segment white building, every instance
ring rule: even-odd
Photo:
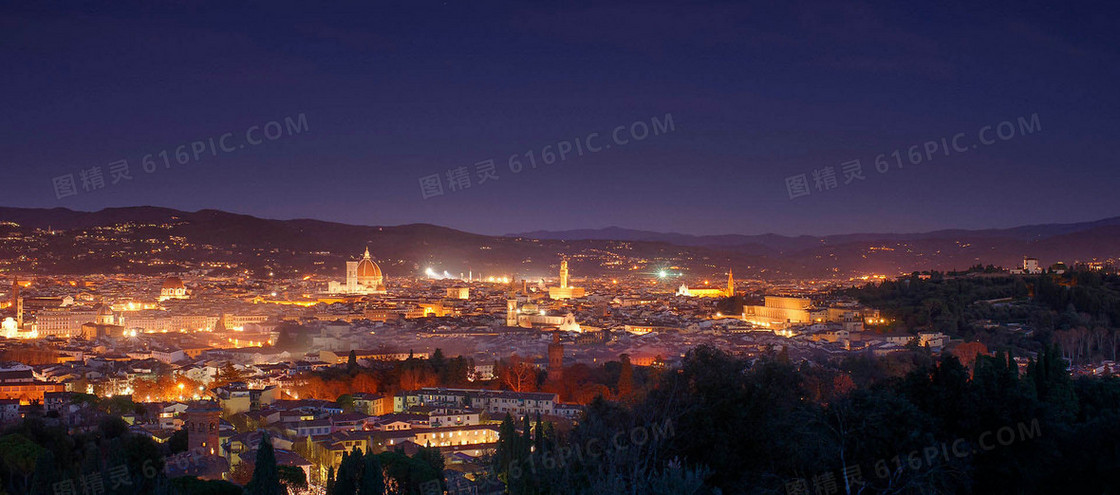
[[[1024,257],[1022,264],[1022,268],[1018,269],[1012,269],[1011,274],[1038,274],[1042,273],[1042,269],[1039,266],[1038,259],[1031,257]]]

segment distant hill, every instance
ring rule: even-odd
[[[731,247],[759,246],[779,252],[795,251],[825,244],[837,245],[857,242],[880,241],[911,241],[937,239],[962,238],[977,239],[982,238],[1036,241],[1063,235],[1095,230],[1099,228],[1120,226],[1120,216],[1095,221],[1065,224],[1040,224],[1001,229],[965,230],[961,229],[943,230],[921,233],[863,233],[822,236],[785,236],[774,234],[746,235],[742,234],[708,235],[695,235],[635,230],[612,226],[600,229],[583,229],[559,231],[536,231],[506,235],[557,240],[612,240],[665,242],[682,246]]]
[[[613,241],[566,242],[480,235],[428,224],[388,226],[364,226],[305,219],[272,220],[214,210],[190,212],[154,207],[109,208],[95,212],[81,212],[64,209],[0,208],[0,220],[17,226],[0,226],[0,258],[16,259],[34,252],[36,256],[7,269],[47,273],[78,273],[176,271],[204,262],[220,262],[262,272],[314,272],[341,276],[345,260],[358,256],[367,246],[388,276],[417,276],[428,266],[440,272],[539,277],[556,273],[562,256],[570,257],[574,276],[596,274],[617,261],[683,257],[680,248],[662,243],[627,243],[624,247]],[[160,260],[158,266],[135,261],[143,258]]]
[[[1043,264],[1120,258],[1120,217],[1080,223],[1035,225],[1005,229],[947,230],[923,233],[870,233],[823,236],[739,235],[696,236],[615,228],[486,236],[433,225],[361,226],[307,219],[273,220],[215,210],[190,212],[154,207],[109,208],[95,212],[0,207],[0,256],[5,271],[59,273],[174,272],[201,265],[227,264],[226,270],[341,275],[345,260],[358,256],[367,246],[389,276],[418,276],[427,267],[456,274],[468,272],[534,278],[553,276],[562,257],[570,258],[574,276],[609,274],[651,274],[664,267],[686,273],[689,278],[723,274],[729,266],[741,277],[847,276],[871,273],[894,274],[918,270],[967,268],[978,263],[1017,267],[1023,256],[1037,256]]]

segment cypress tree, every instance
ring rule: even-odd
[[[52,493],[53,489],[53,484],[59,480],[55,468],[55,458],[52,451],[48,449],[42,452],[37,459],[36,462],[32,480],[32,493]]]
[[[378,456],[373,454],[372,450],[364,455],[361,481],[358,492],[359,495],[384,495],[385,489],[382,468]]]
[[[536,423],[534,435],[534,447],[537,452],[543,452],[543,426],[541,416],[539,412],[536,415]]]
[[[354,451],[345,453],[341,461],[336,477],[334,495],[354,495],[357,491],[359,478],[361,474],[362,463],[360,457],[361,455],[355,446]]]
[[[512,464],[516,462],[517,457],[517,453],[516,445],[517,441],[514,421],[508,411],[499,428],[499,439],[496,456],[498,465],[497,467],[499,472],[507,472]]]
[[[273,447],[268,433],[263,433],[258,449],[252,478],[248,486],[250,495],[281,495],[282,491]]]
[[[523,431],[523,435],[519,447],[522,460],[523,459],[528,457],[531,451],[533,443],[532,442],[532,424],[528,415],[525,415],[523,419],[524,430]]]

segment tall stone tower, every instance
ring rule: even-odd
[[[568,288],[568,277],[569,273],[568,268],[568,263],[566,260],[562,260],[560,268],[560,288]]]
[[[732,271],[733,270],[729,267],[728,279],[726,292],[727,292],[726,296],[731,297],[735,295],[734,281]]]
[[[23,322],[24,302],[23,297],[20,291],[20,286],[17,279],[13,279],[12,298],[12,302],[16,310],[16,316],[17,328],[23,328]]]
[[[222,410],[214,401],[200,401],[191,404],[184,413],[184,426],[187,430],[189,451],[198,452],[204,455],[219,455],[219,419]]]
[[[357,292],[357,287],[358,267],[359,261],[346,261],[346,276],[344,290],[347,293],[353,293]]]
[[[517,299],[507,299],[507,305],[506,326],[511,327],[518,327]]]
[[[560,341],[560,337],[559,332],[553,332],[553,341],[548,346],[548,356],[549,360],[548,371],[548,378],[552,381],[561,381],[563,377],[563,345]]]

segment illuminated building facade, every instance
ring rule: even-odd
[[[88,310],[55,309],[40,311],[35,314],[35,327],[40,337],[48,337],[71,338],[80,334],[82,325],[94,321],[96,316],[95,312]]]
[[[548,290],[550,299],[564,299],[581,298],[585,296],[585,292],[584,288],[569,286],[569,276],[568,263],[565,259],[561,264],[559,275],[560,281],[559,287],[550,287]]]
[[[269,315],[257,314],[252,314],[248,315],[242,314],[236,314],[222,313],[218,319],[216,328],[227,330],[243,330],[247,325],[263,323],[269,320]]]
[[[1011,274],[1040,274],[1043,270],[1040,268],[1038,259],[1033,257],[1024,257],[1021,269],[1012,269]]]
[[[168,277],[161,286],[159,301],[164,301],[173,299],[180,300],[189,298],[186,288],[182,280],[177,277]]]
[[[0,324],[0,336],[9,339],[32,339],[40,337],[34,325],[25,326],[23,321],[24,311],[24,299],[20,292],[20,285],[17,280],[13,280],[12,291],[10,306],[15,309],[15,316],[6,318]]]
[[[373,261],[367,247],[361,260],[346,262],[346,278],[345,283],[341,284],[335,281],[328,282],[328,292],[335,294],[369,295],[386,293],[383,274],[379,266]]]
[[[677,295],[692,297],[731,297],[735,295],[733,274],[729,268],[727,284],[725,288],[712,287],[694,288],[690,288],[686,285],[682,284],[678,290]]]
[[[81,326],[81,335],[83,339],[92,341],[103,338],[113,338],[117,339],[125,337],[124,327],[119,325],[94,323],[86,323]]]
[[[813,322],[810,310],[811,300],[807,298],[772,296],[765,296],[764,306],[752,305],[744,306],[744,319],[754,324],[767,327],[780,328],[793,324],[807,324]]]
[[[512,327],[532,328],[541,327],[555,327],[564,332],[583,332],[583,328],[576,320],[574,314],[569,312],[563,316],[553,315],[548,315],[546,311],[533,304],[528,304],[518,307],[516,300],[507,300],[507,306],[506,325]]]
[[[100,303],[94,307],[95,313],[95,318],[93,322],[86,322],[81,325],[81,335],[83,339],[90,340],[96,340],[102,338],[120,338],[124,337],[124,327],[116,324],[116,318],[114,312],[108,304]]]

